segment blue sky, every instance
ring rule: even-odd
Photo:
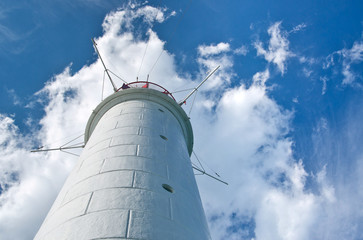
[[[221,64],[220,69],[199,91],[190,115],[195,135],[195,150],[199,157],[230,183],[227,187],[206,177],[196,176],[213,239],[363,239],[363,186],[363,129],[361,125],[363,97],[363,4],[359,1],[228,1],[108,1],[90,0],[68,1],[5,1],[0,2],[0,62],[1,70],[0,107],[0,167],[0,235],[8,239],[29,239],[35,234],[77,158],[60,152],[30,154],[28,150],[38,146],[57,147],[82,133],[91,110],[101,101],[103,69],[95,54],[90,38],[95,37],[108,67],[128,81],[134,81],[137,75],[144,80],[149,72],[151,80],[173,91],[191,88],[201,81],[208,71]],[[112,93],[111,86],[106,83],[105,95]],[[183,107],[189,114],[191,102]],[[176,94],[177,99],[181,99],[186,93]]]

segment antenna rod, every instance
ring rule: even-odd
[[[101,56],[98,50],[97,45],[93,38],[91,39],[93,43],[93,44],[98,55],[103,65],[105,70],[112,85],[115,93],[116,91],[117,93],[117,88],[113,81],[112,80],[112,79]]]
[[[210,77],[219,69],[220,65],[216,67],[213,71],[209,73],[207,77],[195,88],[194,89],[192,92],[187,95],[187,97],[183,98],[185,99],[181,101],[180,100],[179,105],[181,105],[186,102],[187,99],[196,92],[201,85],[205,83],[204,82],[208,80],[209,78]]]
[[[226,184],[224,185],[228,185],[228,183],[217,178],[213,176],[198,168],[194,166],[192,166],[192,168],[202,173],[203,174],[204,174],[220,182]]]
[[[48,149],[41,149],[31,150],[31,152],[40,152],[55,151],[60,151],[68,149],[83,148],[84,146],[85,145],[81,145],[79,146],[73,146],[67,147],[63,147]]]

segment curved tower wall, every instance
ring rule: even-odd
[[[192,239],[201,240],[210,238],[207,224],[189,157],[192,151],[193,143],[192,129],[188,118],[180,106],[168,96],[160,92],[150,89],[128,89],[112,95],[103,101],[93,112],[88,122],[85,135],[86,146],[78,162],[68,178],[36,236],[35,239],[138,239]]]

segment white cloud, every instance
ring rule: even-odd
[[[337,65],[337,64],[341,65],[341,73],[344,77],[342,83],[343,85],[358,86],[362,87],[362,84],[356,80],[362,79],[359,72],[353,70],[352,68],[359,68],[363,60],[363,40],[358,40],[353,43],[353,45],[350,49],[344,48],[340,50],[334,52],[326,57],[325,61],[323,64],[323,68],[326,69],[332,68],[332,67]]]
[[[363,192],[362,188],[363,180],[362,173],[363,169],[362,158],[363,154],[362,149],[354,147],[356,143],[362,141],[361,117],[363,112],[360,107],[361,101],[357,102],[353,102],[347,107],[341,122],[344,124],[334,123],[329,123],[327,119],[323,118],[317,123],[312,139],[314,148],[313,153],[318,164],[323,166],[322,170],[315,176],[318,186],[317,190],[320,192],[321,197],[320,201],[322,206],[317,213],[317,220],[315,226],[310,230],[315,239],[360,239],[362,235],[361,231],[362,227],[363,212],[362,210],[363,204],[361,200],[363,197]]]
[[[344,51],[343,55],[345,55],[345,57],[349,58],[349,60],[353,63],[355,63],[363,61],[363,42],[354,42],[354,43],[351,49]]]
[[[55,157],[50,153],[47,157],[43,154],[30,154],[29,150],[31,149],[34,136],[26,136],[22,135],[14,124],[14,120],[8,116],[0,115],[0,150],[2,154],[0,161],[1,165],[0,172],[0,183],[2,190],[0,197],[0,233],[2,238],[7,239],[28,239],[32,237],[46,214],[57,193],[59,188],[66,176],[68,171],[66,161]]]
[[[11,41],[15,41],[19,40],[20,37],[10,29],[5,26],[1,24],[0,25],[0,35],[4,36],[7,39]]]
[[[256,230],[257,239],[310,239],[309,234],[309,230],[313,225],[315,216],[314,211],[316,211],[317,206],[315,198],[313,194],[305,194],[294,196],[290,196],[280,191],[270,191],[264,198],[257,214],[257,220],[260,224],[260,226],[264,225],[267,227],[258,227]]]
[[[351,69],[352,64],[358,64],[362,62],[363,60],[363,42],[354,42],[354,43],[351,49],[344,49],[340,51],[340,53],[343,57],[344,58],[343,63],[343,68],[342,73],[344,76],[343,82],[341,83],[349,85],[354,83],[354,81],[358,78],[358,74],[354,73]]]
[[[149,23],[151,23],[155,20],[159,22],[160,23],[164,21],[165,19],[163,11],[162,11],[157,8],[155,8],[150,6],[146,6],[142,8],[140,8],[137,10],[135,15],[138,17],[143,17],[143,20]],[[176,14],[173,11],[174,15]]]
[[[358,75],[356,75],[352,72],[350,68],[350,64],[343,64],[343,68],[342,73],[344,77],[343,82],[341,83],[349,85],[352,84],[357,76]]]
[[[318,60],[314,58],[310,57],[302,56],[300,57],[299,58],[299,62],[302,63],[309,63],[307,64],[311,65],[318,62]]]
[[[320,191],[322,195],[322,197],[328,200],[328,202],[332,203],[336,201],[335,191],[334,187],[327,182],[326,171],[326,164],[321,171],[317,173],[317,182],[319,183]]]
[[[304,67],[303,70],[302,69],[304,75],[308,78],[310,77],[313,72],[313,71],[308,69]]]
[[[229,52],[230,50],[230,45],[227,43],[222,42],[215,45],[211,45],[205,46],[207,45],[202,45],[198,47],[198,51],[201,56],[204,57],[211,55],[217,55],[221,53]]]
[[[270,75],[269,70],[267,69],[263,72],[257,72],[253,77],[253,83],[256,85],[261,86],[265,86],[266,81],[269,79]]]
[[[221,175],[231,184],[227,187],[214,182],[208,179],[200,179],[202,196],[207,213],[211,220],[211,231],[215,239],[241,239],[243,229],[232,220],[232,215],[242,219],[253,219],[256,225],[255,232],[257,239],[305,239],[309,234],[309,230],[315,219],[315,212],[318,206],[317,197],[304,191],[306,173],[301,162],[295,163],[292,157],[291,140],[284,136],[289,130],[289,121],[292,113],[284,111],[272,100],[267,95],[267,90],[264,83],[268,80],[269,74],[268,70],[255,74],[253,85],[248,88],[244,85],[225,91],[216,108],[216,112],[211,121],[203,116],[191,116],[194,121],[194,128],[197,136],[195,149],[203,159],[208,159],[209,163],[221,171]],[[246,235],[244,239],[251,239]],[[236,227],[235,231],[229,230]]]
[[[230,84],[231,80],[235,75],[232,70],[233,64],[233,57],[227,54],[230,50],[230,47],[228,43],[220,43],[216,45],[203,45],[198,47],[199,56],[197,60],[201,69],[201,73],[198,77],[200,82],[206,75],[208,71],[212,70],[218,66],[222,67],[204,84],[203,89],[209,91],[212,96],[219,98],[221,92],[224,88]]]
[[[241,47],[234,50],[233,52],[238,55],[241,55],[246,56],[249,50],[248,50],[247,46],[243,45]]]
[[[11,89],[7,90],[7,92],[10,97],[11,98],[12,98],[14,106],[15,105],[21,105],[22,103],[22,102],[19,96],[16,94],[14,89]]]
[[[325,76],[321,77],[320,78],[320,79],[323,83],[322,91],[322,95],[324,95],[326,93],[327,87],[327,83],[329,79]]]
[[[307,27],[308,26],[304,23],[302,23],[298,25],[293,28],[289,33],[295,33],[301,31]]]
[[[280,29],[281,25],[281,22],[276,22],[268,29],[268,33],[270,37],[268,49],[264,49],[262,42],[258,41],[255,42],[254,45],[257,51],[257,56],[263,55],[266,61],[275,63],[283,76],[286,70],[286,61],[291,57],[295,55],[289,50],[289,42],[287,38],[288,34]]]

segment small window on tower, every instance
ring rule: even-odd
[[[170,185],[166,184],[162,184],[162,187],[167,191],[171,193],[175,192],[174,191],[172,187]]]
[[[162,135],[160,135],[161,138],[165,140],[168,140],[167,137],[166,137]]]

